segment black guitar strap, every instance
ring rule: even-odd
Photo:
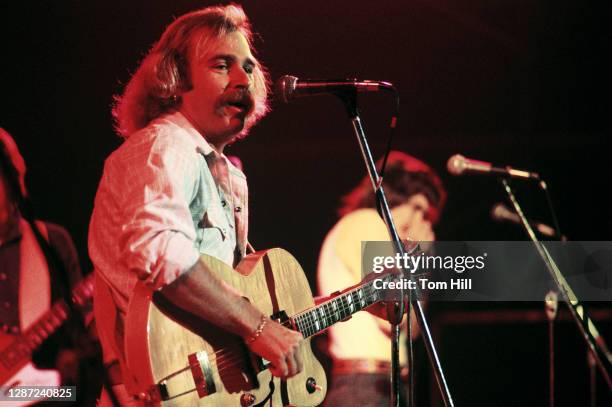
[[[267,254],[263,258],[266,281],[268,288],[269,295],[272,303],[273,309],[273,315],[280,311],[277,297],[275,287],[275,283],[274,276],[271,264]],[[281,380],[281,384],[280,388],[281,392],[281,397],[283,405],[289,405],[289,400],[286,380]],[[271,381],[271,388],[272,392],[270,393],[270,397],[273,391],[273,384]]]
[[[269,383],[270,392],[269,393],[261,402],[253,406],[254,407],[264,407],[264,406],[270,399],[270,405],[271,403],[271,398],[274,392],[275,388],[274,382],[274,378],[272,377]]]

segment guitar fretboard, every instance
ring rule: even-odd
[[[353,314],[381,300],[382,300],[380,290],[374,288],[374,281],[370,281],[336,296],[320,304],[315,307],[301,312],[293,316],[293,321],[299,332],[306,338],[321,332],[334,324],[347,318]],[[394,277],[389,274],[380,277],[381,280],[389,281]]]
[[[39,346],[65,322],[69,314],[69,308],[65,301],[61,300],[53,304],[53,306],[31,326],[14,340],[11,344],[4,349],[0,351],[0,363],[6,369],[11,369],[22,361],[29,358],[33,351]],[[92,295],[94,280],[92,273],[77,286],[73,292],[73,302],[82,307]]]

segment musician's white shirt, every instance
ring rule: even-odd
[[[346,215],[333,227],[324,240],[319,259],[317,277],[320,295],[326,296],[336,291],[340,291],[361,282],[361,241],[389,240],[386,227],[374,209],[359,209]],[[363,311],[355,314],[348,321],[337,323],[329,329],[330,346],[329,350],[333,359],[371,359],[390,362],[391,348],[389,323],[367,312]],[[403,329],[400,341],[400,363],[404,364],[406,360],[405,343],[405,333]]]
[[[155,290],[170,283],[193,266],[202,252],[215,257],[233,266],[245,253],[248,215],[248,198],[246,176],[223,155],[216,153],[203,137],[179,111],[156,119],[146,127],[130,136],[105,162],[104,172],[97,193],[89,231],[89,252],[97,273],[110,286],[115,304],[123,316],[127,310],[127,304],[137,281],[142,279]]]
[[[223,155],[216,153],[203,137],[179,111],[157,118],[143,129],[130,136],[106,161],[103,175],[97,193],[89,231],[89,250],[97,277],[94,307],[105,363],[110,363],[122,352],[123,320],[127,312],[128,304],[138,280],[142,280],[154,290],[160,289],[188,271],[197,261],[201,253],[206,253],[232,265],[245,254],[248,216],[248,198],[246,176]],[[112,298],[100,295],[102,282],[109,287]]]

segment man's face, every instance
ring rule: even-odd
[[[252,83],[252,74],[256,63],[245,37],[239,32],[233,32],[215,41],[209,49],[199,55],[192,49],[189,63],[192,89],[182,95],[183,99],[181,110],[192,123],[218,151],[222,151],[224,146],[231,141],[243,130],[247,116],[253,111],[254,102],[250,90]]]
[[[400,237],[404,239],[409,238],[414,241],[433,241],[434,237],[432,229],[432,225],[428,215],[430,208],[430,203],[422,192],[412,196],[404,203],[393,208],[391,212]]]

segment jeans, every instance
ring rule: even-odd
[[[325,407],[388,407],[390,402],[390,380],[389,375],[385,374],[355,373],[357,374],[340,374],[331,376],[331,386],[329,389],[323,405]],[[400,395],[400,405],[405,405],[403,391],[404,387],[402,385]]]

